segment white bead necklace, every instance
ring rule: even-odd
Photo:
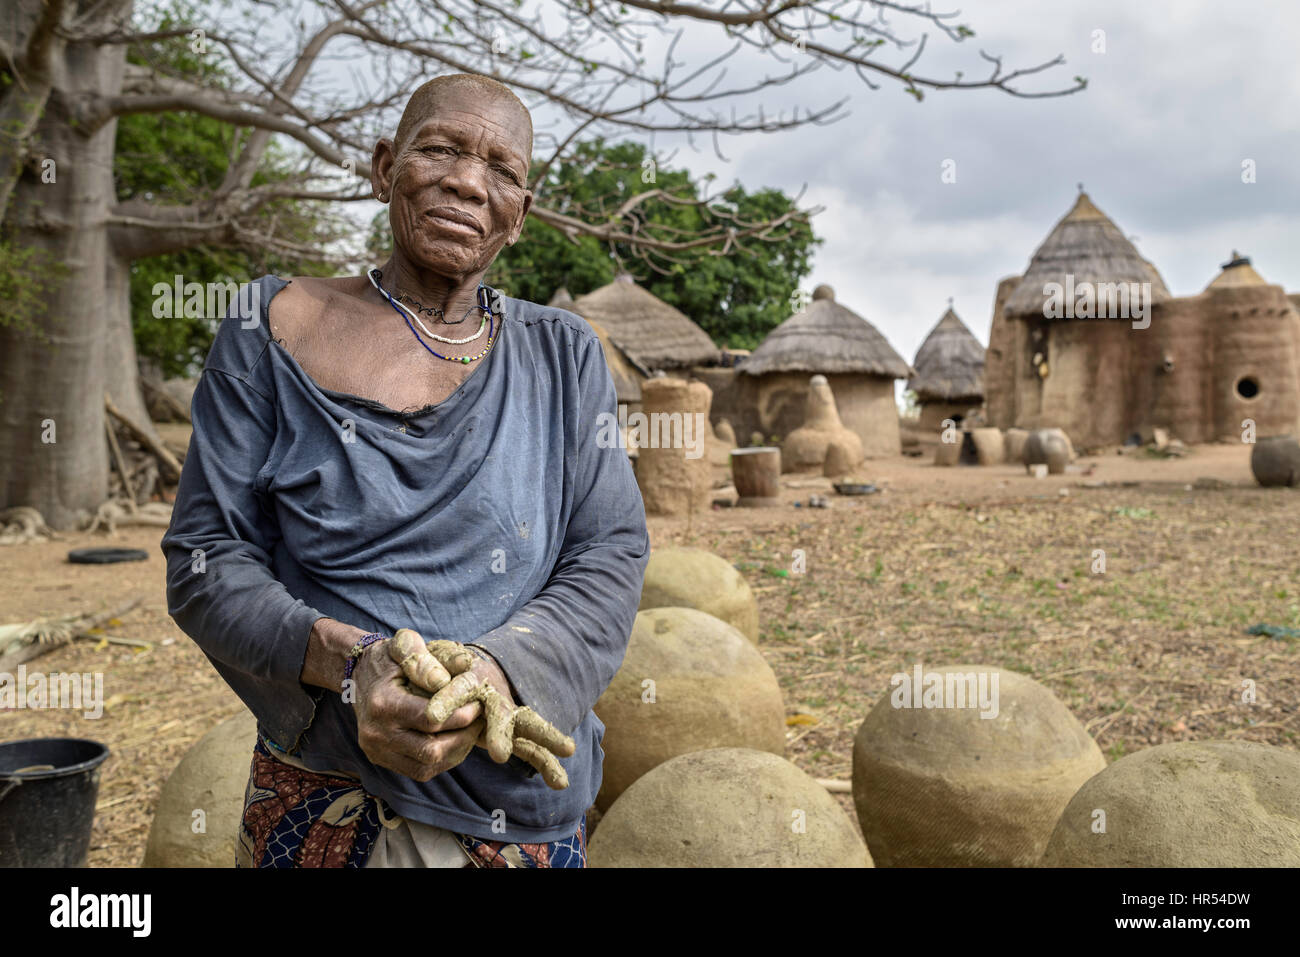
[[[378,271],[377,267],[371,267],[366,274],[374,287],[392,304],[411,318],[427,336],[437,341],[448,344],[464,344],[477,340],[483,333],[488,323],[488,315],[485,310],[478,332],[470,336],[458,339],[443,337],[433,333],[425,327],[417,315],[408,308],[399,300],[395,299],[385,290],[381,287],[374,274]]]

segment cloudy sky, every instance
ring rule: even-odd
[[[813,224],[823,240],[808,285],[830,283],[841,301],[874,323],[909,361],[952,297],[958,313],[985,343],[997,280],[1023,272],[1036,247],[1074,202],[1079,182],[1161,273],[1175,296],[1202,290],[1234,248],[1249,256],[1265,279],[1300,292],[1300,3],[1256,0],[973,0],[960,11],[977,36],[957,45],[931,29],[927,50],[913,72],[946,78],[958,70],[973,78],[985,68],[980,50],[1002,56],[1007,67],[1029,67],[1062,55],[1066,63],[1023,83],[1030,90],[1069,88],[1076,74],[1088,78],[1087,90],[1065,97],[1023,100],[995,90],[928,92],[920,103],[892,81],[873,92],[850,72],[824,69],[762,94],[765,113],[822,107],[847,96],[847,118],[829,126],[725,138],[722,162],[707,142],[690,144],[661,135],[648,144],[678,165],[753,189],[768,186],[803,195],[803,205],[826,207]],[[675,54],[692,67],[718,55],[729,42],[714,26],[688,22]],[[728,64],[727,85],[790,69],[767,57],[747,53]],[[889,19],[904,37],[918,37],[924,22],[895,12]],[[645,53],[652,64],[662,57],[666,37],[649,33]],[[558,118],[544,104],[534,110],[539,133]],[[559,16],[551,0],[528,0],[524,8]],[[1244,162],[1252,160],[1256,182],[1243,183]],[[956,182],[941,178],[948,160]],[[380,207],[363,203],[366,219]]]
[[[934,35],[916,71],[946,76],[958,68],[971,77],[980,70],[979,48],[1002,55],[1007,65],[1030,66],[1063,54],[1066,64],[1025,84],[1036,90],[1069,86],[1076,73],[1089,78],[1086,91],[1062,98],[1026,100],[995,91],[929,92],[920,104],[894,83],[872,92],[852,75],[825,70],[781,90],[770,101],[774,107],[811,106],[849,95],[849,117],[832,126],[725,140],[723,164],[706,143],[695,153],[681,143],[673,162],[753,187],[775,186],[793,194],[806,184],[805,203],[827,207],[814,222],[824,240],[810,281],[831,283],[839,300],[871,320],[909,361],[952,297],[960,317],[986,343],[997,279],[1023,271],[1033,251],[1076,198],[1078,182],[1157,267],[1174,295],[1199,293],[1235,248],[1249,255],[1265,279],[1300,290],[1300,4],[1238,0],[1231,4],[1201,0],[997,0],[983,0],[960,8],[977,36],[959,45]],[[717,47],[702,31],[683,47],[689,54]],[[944,161],[955,160],[956,183],[941,182]],[[1244,160],[1254,160],[1256,183],[1242,183]],[[1105,53],[1092,53],[1096,30],[1104,30]]]

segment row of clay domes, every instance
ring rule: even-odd
[[[929,669],[911,701],[895,686],[866,714],[854,742],[852,794],[864,841],[826,788],[784,758],[785,711],[777,678],[758,649],[758,608],[751,589],[736,569],[720,557],[696,549],[662,549],[651,555],[642,602],[624,663],[594,709],[606,726],[604,780],[596,805],[604,812],[590,839],[591,866],[1142,866],[1300,866],[1300,754],[1268,745],[1219,741],[1166,744],[1134,753],[1109,766],[1082,725],[1048,689],[1021,674],[979,665]],[[144,862],[150,866],[229,865],[254,733],[251,716],[242,715],[219,726],[190,751],[164,788]],[[208,807],[208,838],[200,841],[191,830],[191,811]],[[974,705],[979,686],[986,694],[977,707],[952,705],[953,689],[965,689]]]

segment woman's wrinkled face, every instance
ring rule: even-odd
[[[533,197],[526,187],[532,130],[518,106],[505,99],[454,88],[439,98],[428,119],[410,134],[405,143],[394,144],[385,138],[377,145],[372,166],[376,194],[390,198],[390,219],[395,245],[413,265],[458,281],[486,269],[502,248],[517,241]]]

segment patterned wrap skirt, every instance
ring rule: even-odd
[[[274,753],[260,734],[254,749],[240,829],[236,863],[238,867],[363,868],[385,827],[399,818],[381,798],[367,793],[356,778],[312,771]],[[572,837],[549,843],[506,843],[460,834],[454,835],[465,856],[464,866],[541,868],[586,866],[586,816]]]

